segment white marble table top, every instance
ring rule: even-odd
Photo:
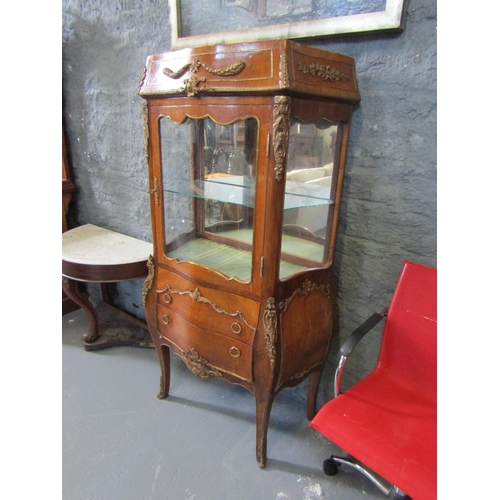
[[[86,224],[68,231],[62,234],[62,258],[66,261],[80,264],[95,265],[116,265],[139,262],[147,260],[149,256],[153,254],[153,244],[113,231],[91,224]]]

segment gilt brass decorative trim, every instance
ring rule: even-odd
[[[177,89],[153,88],[154,89],[148,88],[148,90],[141,93],[141,96],[166,96],[178,94],[185,92],[185,86]],[[268,86],[257,87],[252,87],[251,91],[257,93],[262,92],[271,93],[276,90],[274,85],[270,85]],[[223,92],[241,92],[242,90],[241,86],[228,85],[223,88]],[[222,91],[222,89],[209,88],[205,86],[199,90],[202,90],[208,92],[213,92]],[[238,83],[238,80],[232,80],[231,83]]]
[[[153,257],[150,255],[147,262],[148,275],[143,285],[142,292],[142,303],[145,308],[146,306],[146,301],[147,295],[150,290],[152,286],[155,272],[155,268],[154,261]]]
[[[295,385],[296,381],[304,378],[310,375],[315,371],[319,371],[318,370],[323,364],[323,362],[318,362],[312,366],[307,369],[293,375],[292,375],[285,379],[280,379],[277,385],[276,391],[280,391],[284,386],[291,385]]]
[[[264,468],[266,464],[266,452],[265,447],[263,444],[259,444],[257,448],[257,460],[259,468]]]
[[[189,71],[192,74],[187,78],[183,80],[183,86],[178,89],[178,93],[185,93],[190,97],[196,96],[201,91],[213,90],[208,88],[204,85],[200,87],[200,84],[206,82],[208,78],[195,76],[194,74],[199,72],[200,67],[204,68],[209,73],[216,76],[222,76],[224,77],[238,75],[245,67],[243,60],[223,68],[214,68],[207,65],[199,60],[195,60],[184,65],[176,71],[174,71],[167,67],[163,68],[163,73],[171,79],[178,79]]]
[[[222,372],[217,369],[210,364],[207,359],[204,358],[193,348],[188,351],[181,351],[179,355],[183,360],[191,371],[196,375],[201,378],[222,377]]]
[[[215,303],[202,296],[201,293],[197,287],[192,291],[190,290],[185,291],[173,290],[168,284],[165,289],[161,293],[168,293],[180,295],[187,295],[193,300],[197,302],[209,305],[218,313],[227,315],[233,317],[238,317],[249,327],[253,330],[255,329],[245,318],[243,314],[238,310],[233,313],[227,311],[221,308]]]
[[[273,142],[275,162],[275,175],[277,180],[281,181],[283,173],[288,146],[289,132],[291,117],[291,98],[284,96],[277,96],[274,98],[273,113]]]
[[[179,78],[186,73],[190,67],[192,72],[196,72],[199,70],[198,69],[195,64],[197,62],[192,62],[186,64],[176,71],[173,71],[167,67],[163,68],[163,73],[167,76],[172,79],[177,79]]]
[[[146,151],[145,155],[148,160],[149,158],[149,129],[148,108],[148,102],[144,100],[142,107],[143,128],[144,132],[145,142],[145,151]]]
[[[246,64],[242,61],[238,62],[224,68],[219,69],[210,67],[202,63],[201,64],[208,72],[214,75],[219,76],[233,76],[238,74],[244,70]]]
[[[287,381],[292,380],[298,380],[302,378],[307,374],[311,372],[323,364],[320,362],[307,369],[288,378]]]
[[[290,82],[288,70],[287,55],[286,54],[282,54],[280,58],[279,80],[279,84],[280,88],[289,88],[290,84]]]
[[[308,74],[312,76],[316,76],[324,80],[335,81],[344,81],[352,79],[350,76],[345,74],[337,69],[327,65],[323,65],[315,63],[305,64],[301,62],[298,62],[298,70],[304,74]]]
[[[186,64],[176,71],[173,71],[166,67],[163,69],[163,73],[170,78],[177,79],[184,75],[189,69],[191,73],[197,73],[202,66],[207,72],[216,76],[233,76],[242,72],[245,67],[245,62],[240,61],[224,68],[214,68],[207,65],[199,60],[196,60]]]
[[[137,94],[140,94],[142,87],[144,84],[146,78],[147,72],[147,67],[145,66],[144,65],[143,72],[139,86],[137,90]]]
[[[264,310],[263,317],[264,335],[266,342],[268,354],[270,359],[271,365],[274,368],[276,360],[276,352],[277,330],[277,316],[275,304],[275,300],[272,296],[268,300]]]
[[[158,179],[155,175],[154,180],[154,188],[152,189],[148,189],[147,193],[150,194],[154,194],[155,196],[155,205],[158,206],[159,206],[159,194]]]
[[[163,380],[163,376],[161,374],[160,379],[160,388],[159,392],[157,396],[158,399],[166,399],[167,396],[166,393],[164,386]]]
[[[204,77],[199,78],[193,75],[188,78],[183,80],[184,86],[177,91],[180,93],[186,92],[188,97],[192,97],[197,96],[198,92],[203,90],[207,90],[207,88],[204,84],[202,87],[199,87],[200,83],[206,82],[206,78]]]
[[[320,285],[313,283],[309,280],[305,280],[302,287],[295,290],[290,297],[285,300],[280,302],[279,307],[281,312],[285,312],[291,300],[298,294],[307,295],[314,291],[318,291],[322,292],[325,296],[329,297],[331,292],[331,284],[322,284]]]

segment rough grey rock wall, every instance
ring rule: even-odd
[[[404,258],[432,266],[436,266],[436,104],[436,2],[432,0],[410,0],[405,29],[401,34],[369,34],[307,41],[312,45],[355,57],[362,103],[353,118],[335,268],[338,282],[338,317],[341,340],[373,311],[380,311],[387,305]],[[151,234],[147,178],[141,111],[142,99],[135,94],[147,55],[168,51],[170,35],[167,2],[156,0],[141,2],[122,0],[118,2],[63,0],[63,110],[73,177],[78,191],[70,208],[70,226],[93,223],[149,241]],[[345,387],[370,371],[376,360],[381,330],[379,326],[372,336],[362,341],[345,370]],[[141,281],[117,285],[115,294],[119,303],[142,317]],[[319,403],[333,395],[333,373],[339,352],[337,341],[332,349],[322,383]],[[296,391],[298,398],[304,399],[305,388],[303,383]],[[97,297],[99,289],[90,286],[92,296]]]
[[[330,40],[314,45],[354,57],[362,101],[360,107],[354,114],[351,134],[338,245],[336,255],[336,272],[338,284],[338,319],[342,339],[373,312],[384,310],[390,298],[402,264],[405,259],[436,267],[437,242],[436,127],[437,98],[436,93],[437,69],[436,46],[436,3],[431,0],[409,2],[404,32],[398,35],[353,37],[335,41]],[[376,360],[382,327],[381,325],[359,345],[345,369],[345,387],[372,370]],[[328,397],[333,394],[333,367],[329,366],[323,379]],[[337,358],[332,352],[329,360],[336,363]]]
[[[160,53],[169,50],[170,31],[166,1],[137,2],[132,0],[121,0],[116,2],[72,0],[63,0],[63,115],[73,179],[77,190],[70,207],[69,220],[70,228],[89,222],[151,242],[151,233],[147,165],[145,155],[142,119],[142,100],[136,93],[147,56],[152,53]],[[144,318],[141,297],[142,280],[113,285],[116,302],[139,317]],[[93,299],[100,298],[99,287],[90,284],[89,290]]]

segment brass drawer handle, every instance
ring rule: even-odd
[[[237,358],[241,355],[241,351],[236,347],[234,346],[230,348],[229,352],[232,357]]]
[[[165,303],[170,304],[172,302],[172,298],[168,293],[164,293],[163,297],[165,302]]]
[[[163,315],[162,318],[162,320],[165,325],[169,325],[171,323],[171,319],[169,315]]]
[[[231,326],[231,331],[235,334],[240,334],[242,330],[242,329],[241,325],[237,322],[233,322]]]

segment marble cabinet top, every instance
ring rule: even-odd
[[[62,234],[62,257],[64,261],[82,264],[97,265],[116,265],[146,261],[149,256],[153,254],[153,244],[113,231],[91,224],[86,224],[68,231]]]

